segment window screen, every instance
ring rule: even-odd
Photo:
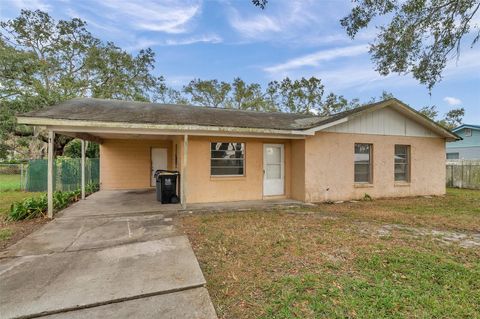
[[[406,145],[395,145],[394,164],[395,164],[394,169],[394,175],[395,181],[403,181],[408,182],[410,179],[410,146]]]
[[[360,183],[372,183],[372,164],[371,166],[372,158],[372,144],[362,144],[356,143],[355,146],[354,180],[355,182]]]
[[[216,143],[211,143],[211,176],[244,176],[244,167],[245,145],[244,143],[224,143],[218,142]]]

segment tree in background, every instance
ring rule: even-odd
[[[77,139],[72,139],[64,148],[64,150],[63,155],[68,157],[75,158],[80,158],[81,156],[81,140]],[[88,142],[88,146],[85,152],[85,156],[89,158],[99,158],[99,144],[91,142]]]
[[[228,100],[228,96],[231,90],[231,84],[224,82],[220,82],[216,79],[212,80],[207,80],[193,79],[188,85],[184,86],[183,91],[190,96],[190,100],[195,104],[198,104],[203,106],[218,107],[225,107]]]
[[[465,112],[464,108],[459,108],[450,110],[445,114],[443,118],[439,119],[438,117],[439,113],[436,106],[432,105],[433,106],[426,106],[420,109],[419,112],[431,119],[437,122],[441,125],[450,130],[461,125]]]
[[[376,71],[383,75],[394,73],[404,74],[411,73],[420,83],[425,85],[431,90],[442,78],[442,74],[449,59],[459,58],[462,41],[467,38],[472,48],[480,38],[480,25],[475,18],[480,14],[480,0],[352,0],[355,4],[350,13],[339,22],[353,40],[359,31],[367,28],[377,21],[387,21],[376,26],[379,31],[374,42],[370,47],[370,53],[376,66]],[[263,9],[267,8],[268,0],[251,0],[254,5]]]
[[[118,98],[128,100],[148,101],[162,86],[164,79],[153,75],[152,71],[155,60],[153,51],[149,49],[140,51],[135,57],[110,42],[104,43],[94,37],[87,31],[85,22],[79,19],[63,20],[55,21],[48,13],[41,11],[22,10],[20,16],[14,19],[0,22],[0,96],[0,157],[6,157],[8,153],[19,151],[19,146],[29,146],[30,151],[38,149],[43,143],[38,144],[38,138],[46,140],[41,131],[15,124],[14,114],[40,109],[74,97]],[[55,141],[56,154],[60,155],[71,138],[60,136]],[[40,152],[32,154],[28,157],[42,156]]]
[[[270,103],[266,100],[260,84],[256,83],[248,84],[238,77],[233,80],[231,85],[232,89],[232,96],[230,100],[229,107],[243,110],[264,111],[274,111],[276,110],[275,106]]]
[[[480,0],[408,0],[404,1],[394,0],[355,0],[356,4],[349,15],[342,19],[341,23],[350,37],[354,38],[360,30],[369,27],[375,17],[387,17],[387,22],[379,26],[379,32],[374,43],[369,47],[372,59],[376,65],[376,70],[382,75],[387,75],[394,72],[401,74],[410,73],[422,84],[426,85],[430,89],[442,79],[442,73],[449,59],[459,57],[462,40],[472,33],[471,48],[475,45],[480,36],[480,25],[475,24],[474,16],[479,13]]]

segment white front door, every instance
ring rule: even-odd
[[[280,195],[284,195],[284,144],[264,144],[264,183],[263,192],[264,196]]]
[[[151,186],[155,186],[156,182],[154,175],[155,171],[160,169],[162,170],[166,170],[167,168],[167,149],[165,148],[152,148],[151,151],[151,161],[152,165],[151,170]]]

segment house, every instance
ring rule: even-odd
[[[54,134],[62,134],[100,143],[100,181],[102,190],[148,188],[154,185],[153,172],[158,169],[180,170],[181,201],[183,205],[191,203],[256,200],[275,198],[289,198],[307,202],[358,199],[367,194],[373,197],[428,195],[445,194],[445,142],[459,140],[458,136],[425,117],[398,100],[390,99],[329,116],[260,112],[204,107],[86,98],[77,98],[40,110],[17,116],[18,123],[47,127],[52,147]],[[49,152],[51,173],[53,153]]]
[[[451,142],[447,142],[446,147],[446,159],[464,159],[468,160],[473,159],[480,159],[480,125],[472,125],[464,124],[452,130],[455,133],[460,136],[463,140]]]

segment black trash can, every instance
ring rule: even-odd
[[[157,170],[154,175],[156,179],[156,193],[157,201],[159,201],[163,204],[174,203],[179,203],[177,192],[177,182],[179,175],[179,171]]]

